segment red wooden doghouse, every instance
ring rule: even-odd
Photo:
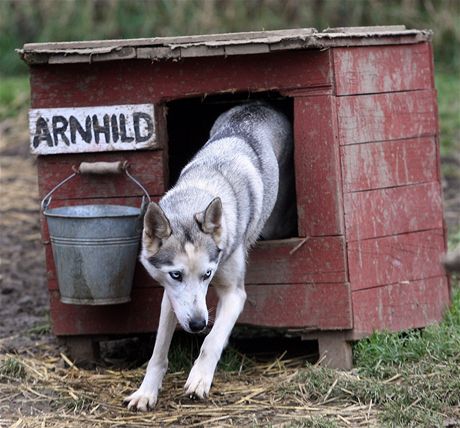
[[[182,166],[206,139],[206,134],[217,115],[242,99],[269,99],[292,118],[294,126],[298,234],[290,239],[262,242],[251,252],[247,280],[248,299],[239,323],[290,329],[307,338],[318,339],[321,354],[327,352],[330,366],[349,367],[352,363],[349,342],[383,329],[394,331],[423,326],[440,320],[450,301],[449,282],[438,260],[446,247],[440,177],[437,111],[430,32],[394,27],[338,28],[322,32],[311,29],[184,37],[66,43],[26,44],[20,54],[31,67],[31,144],[38,157],[39,192],[42,197],[82,161],[129,161],[131,173],[144,184],[153,198],[158,199],[174,181]],[[138,265],[130,303],[107,307],[61,304],[45,221],[42,230],[45,247],[53,329],[56,335],[84,339],[103,335],[151,332],[156,328],[162,291]],[[96,202],[138,205],[141,192],[122,177],[101,180],[82,176],[57,192],[54,203],[63,205]],[[153,128],[129,135],[129,109],[141,104],[152,111]],[[74,142],[66,126],[70,114],[82,115],[80,134],[88,138],[83,142]],[[53,115],[44,119],[49,126],[48,135],[37,129],[37,117]],[[105,126],[113,115],[117,124],[117,134],[112,136]],[[84,129],[84,115],[97,118]]]

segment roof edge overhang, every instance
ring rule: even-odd
[[[39,43],[28,43],[16,51],[28,65],[41,64],[85,63],[132,59],[148,59],[153,61],[169,59],[174,60],[188,58],[258,54],[287,50],[318,49],[326,49],[334,47],[366,46],[420,43],[431,40],[432,34],[430,30],[407,29],[403,26],[357,27],[330,28],[320,32],[313,28],[267,31],[228,33],[205,35],[115,40],[106,40],[71,42]]]

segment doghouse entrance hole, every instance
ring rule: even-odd
[[[199,149],[205,144],[209,137],[209,133],[215,121],[220,114],[235,106],[256,100],[263,100],[285,114],[292,124],[293,122],[293,99],[281,96],[278,92],[270,91],[268,92],[240,92],[232,94],[222,94],[180,99],[172,101],[167,104],[167,115],[169,174],[169,183],[170,187],[176,183],[182,169],[192,158]],[[294,163],[292,159],[292,168],[294,168]]]

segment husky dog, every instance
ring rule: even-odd
[[[209,322],[205,295],[212,279],[219,300],[214,325],[205,339],[185,385],[186,393],[201,399],[208,395],[218,361],[244,305],[246,297],[244,284],[247,250],[259,237],[274,238],[290,235],[295,209],[289,204],[293,202],[292,136],[291,127],[286,117],[264,103],[257,102],[233,108],[219,116],[211,130],[209,140],[182,171],[176,185],[164,195],[158,204],[151,202],[145,216],[140,260],[150,275],[164,287],[159,324],[155,346],[143,381],[139,389],[125,399],[129,407],[144,411],[154,407],[168,364],[167,354],[177,322],[188,332],[195,333],[203,331]]]

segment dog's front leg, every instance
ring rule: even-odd
[[[201,348],[200,353],[193,366],[185,385],[186,394],[195,396],[202,398],[208,396],[215,370],[223,350],[227,343],[231,332],[240,314],[243,309],[246,298],[246,293],[244,289],[244,268],[245,262],[243,252],[241,252],[241,256],[234,263],[230,263],[227,268],[229,275],[223,275],[228,278],[232,276],[232,280],[226,281],[221,285],[215,287],[219,298],[215,323],[211,331],[205,339]],[[239,267],[239,275],[235,278],[235,272],[231,267]]]
[[[128,404],[129,409],[135,408],[142,411],[146,411],[154,407],[157,401],[158,393],[168,366],[168,352],[174,331],[177,324],[177,320],[172,308],[168,297],[164,291],[161,307],[161,311],[158,330],[152,356],[148,364],[145,376],[141,385],[137,391],[124,399]]]
[[[203,398],[208,395],[216,367],[222,352],[227,343],[228,339],[237,319],[243,308],[246,297],[246,293],[242,287],[238,286],[230,290],[226,289],[220,290],[219,297],[220,297],[219,308],[214,326],[204,341],[199,354],[188,377],[185,387],[187,394]]]

